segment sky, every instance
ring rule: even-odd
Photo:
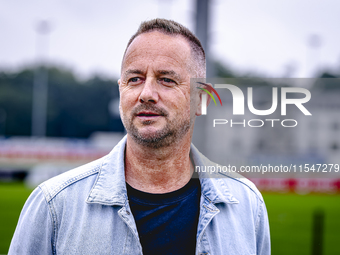
[[[127,42],[142,21],[159,17],[171,19],[181,23],[194,32],[195,0],[128,0],[124,1],[110,0],[100,0],[96,1],[86,0],[0,0],[0,70],[17,70],[42,60],[70,68],[80,77],[86,78],[96,74],[111,78],[119,78],[121,61]],[[313,77],[317,71],[327,69],[340,73],[340,1],[335,0],[211,0],[211,13],[209,39],[210,43],[210,55],[240,74],[248,73],[272,78],[289,77]],[[37,32],[38,23],[47,20],[50,28],[48,34],[42,35]]]

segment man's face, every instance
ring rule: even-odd
[[[120,112],[123,123],[128,133],[137,143],[156,148],[169,145],[184,137],[190,129],[194,121],[195,113],[190,113],[190,79],[192,74],[189,72],[191,61],[191,52],[189,44],[182,36],[171,36],[158,32],[150,32],[137,36],[127,49],[122,65],[121,79],[119,80],[120,100]]]

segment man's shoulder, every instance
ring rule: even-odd
[[[39,187],[43,192],[47,202],[54,198],[58,194],[66,189],[71,190],[76,183],[78,185],[77,190],[82,189],[83,193],[88,191],[90,192],[100,175],[103,174],[103,178],[108,178],[112,181],[116,176],[114,174],[116,170],[121,170],[121,167],[124,167],[124,151],[126,140],[126,136],[117,143],[110,153],[103,157],[89,163],[68,171],[62,174],[50,179],[39,185]]]
[[[67,188],[71,185],[80,181],[85,182],[92,176],[96,175],[99,173],[101,166],[108,155],[86,164],[73,169],[54,177],[46,181],[39,185],[39,186],[43,192],[45,197],[48,202],[55,197],[58,193]]]
[[[201,153],[193,145],[192,147],[193,155],[196,167],[199,166],[199,176],[206,178],[210,178],[218,180],[222,185],[218,185],[215,187],[225,187],[232,193],[238,194],[242,193],[246,195],[252,195],[258,199],[263,203],[263,198],[261,194],[253,182],[241,175],[235,172],[230,171],[225,167],[219,164],[212,161],[205,156]]]
[[[227,196],[230,200],[230,196],[232,197],[231,202],[235,198],[239,201],[244,199],[249,200],[264,202],[262,195],[253,182],[241,175],[237,173],[227,173],[219,172],[212,174],[207,178],[211,178],[213,182],[220,183],[214,187],[220,188],[223,194]],[[217,167],[218,164],[211,162],[211,164],[216,164]]]
[[[263,199],[262,195],[254,183],[245,177],[237,173],[230,173],[224,174],[226,173],[219,173],[219,174],[221,177],[221,179],[228,183],[229,186],[240,186],[240,188],[249,191],[255,195],[262,203],[263,201]]]

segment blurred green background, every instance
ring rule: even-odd
[[[289,193],[285,194],[271,193],[264,193],[263,195],[267,206],[269,217],[271,233],[272,249],[272,254],[277,255],[285,254],[296,255],[312,254],[312,240],[313,218],[313,212],[320,209],[324,211],[324,225],[323,254],[333,255],[340,254],[339,238],[340,222],[340,195],[326,195],[318,194],[300,195]],[[27,198],[32,190],[25,187],[23,183],[17,182],[15,183],[0,183],[0,194],[3,194],[0,198],[0,224],[1,228],[0,235],[0,254],[7,254],[12,236],[14,232],[20,212]]]

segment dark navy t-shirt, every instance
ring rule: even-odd
[[[161,194],[152,194],[143,192],[135,189],[127,184],[127,189],[131,210],[134,216],[138,232],[144,255],[150,255],[157,254],[168,255],[172,254],[181,255],[186,255],[195,254],[197,229],[199,214],[199,208],[201,191],[199,179],[191,179],[183,188],[169,193]]]

